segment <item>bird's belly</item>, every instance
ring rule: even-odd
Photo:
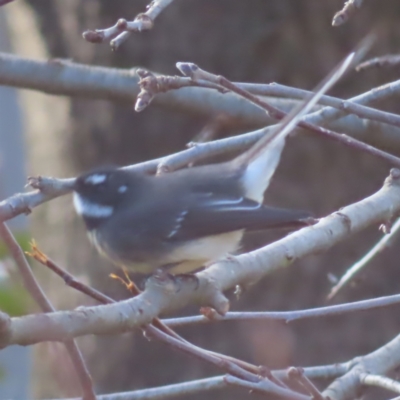
[[[210,262],[218,260],[230,253],[235,252],[238,248],[241,239],[243,235],[243,230],[211,236],[198,239],[185,243],[175,249],[166,259],[168,264],[177,264],[169,270],[174,273],[187,273],[195,270]]]
[[[236,251],[243,235],[243,230],[227,233],[215,235],[177,244],[178,243],[170,244],[172,251],[167,250],[169,245],[162,254],[148,253],[146,259],[142,257],[134,259],[134,257],[122,256],[112,249],[101,238],[96,230],[89,232],[89,239],[95,246],[101,255],[107,258],[116,265],[124,266],[135,272],[145,274],[149,274],[164,266],[171,266],[168,271],[175,274],[192,272],[209,263],[220,259],[228,254]],[[137,253],[141,253],[140,248]]]

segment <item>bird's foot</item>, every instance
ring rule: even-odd
[[[168,272],[168,268],[163,267],[158,269],[151,275],[149,279],[154,278],[160,283],[166,284],[168,281],[174,284],[176,288],[175,292],[179,292],[182,288],[182,285],[188,283],[193,282],[196,290],[199,286],[199,280],[197,276],[191,273],[177,274],[175,275]]]
[[[200,284],[199,277],[198,279],[197,275],[190,273],[186,273],[182,274],[179,274],[175,276],[175,278],[178,283],[178,284],[180,287],[183,283],[189,282],[193,282],[195,285],[195,290],[197,290]],[[180,290],[182,288],[181,287],[178,289]]]

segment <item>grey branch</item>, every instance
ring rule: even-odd
[[[385,249],[385,248],[397,233],[400,228],[400,219],[398,219],[393,226],[390,233],[385,234],[363,257],[349,268],[336,285],[332,288],[330,293],[327,299],[332,299],[337,293],[353,279],[355,275],[361,271],[375,256]]]
[[[32,187],[36,188],[36,190],[25,193],[18,193],[7,199],[0,202],[0,221],[6,221],[20,214],[29,214],[33,208],[56,197],[58,197],[71,191],[72,190],[72,186],[75,180],[74,178],[66,179],[56,179],[39,177],[37,178],[32,178],[29,180]]]
[[[27,345],[45,341],[63,341],[87,334],[112,334],[126,332],[148,323],[163,312],[178,309],[189,303],[197,302],[213,307],[223,315],[228,311],[229,304],[222,292],[237,285],[247,285],[256,282],[267,274],[289,265],[295,260],[317,252],[326,250],[354,233],[374,224],[390,220],[400,211],[400,171],[392,170],[382,189],[371,196],[323,219],[316,225],[302,229],[278,241],[256,251],[219,262],[197,275],[199,279],[198,286],[193,282],[185,282],[180,285],[180,290],[176,291],[176,284],[172,281],[161,281],[154,278],[148,281],[144,292],[137,297],[114,304],[36,315],[32,315],[10,319],[3,315],[3,328],[0,342],[2,346],[14,344]]]
[[[378,100],[382,97],[387,97],[389,88],[387,84],[361,95],[348,100],[341,99],[331,96],[325,95],[319,100],[319,104],[337,109],[343,112],[342,116],[351,113],[360,117],[400,127],[400,115],[368,107],[364,105]],[[239,87],[248,91],[253,94],[261,96],[275,96],[283,98],[296,99],[304,99],[312,93],[306,90],[291,87],[275,83],[265,85],[261,84],[239,83]],[[319,123],[315,119],[313,123]],[[396,81],[392,83],[396,86]],[[324,112],[328,110],[326,108]]]
[[[377,375],[367,374],[363,374],[360,376],[361,382],[362,384],[366,385],[375,386],[383,388],[387,390],[390,390],[400,394],[400,382],[383,376]]]
[[[400,294],[394,295],[348,303],[316,308],[302,310],[290,311],[250,312],[229,312],[222,316],[215,313],[212,317],[199,315],[194,316],[166,319],[162,320],[165,324],[172,328],[199,323],[207,323],[215,321],[242,320],[252,321],[253,320],[281,320],[287,322],[303,319],[316,318],[332,316],[353,312],[363,311],[395,305],[400,303]]]
[[[371,353],[365,356],[357,358],[357,364],[341,377],[335,380],[323,393],[324,396],[334,400],[349,400],[358,397],[358,390],[363,383],[362,379],[366,375],[385,375],[392,370],[396,368],[400,365],[400,335],[382,347]]]
[[[341,25],[347,22],[356,12],[362,6],[363,0],[347,0],[349,1],[345,2],[344,7],[334,15],[332,22],[332,25],[336,27]]]
[[[55,310],[53,306],[41,288],[36,279],[27,261],[23,251],[10,231],[4,223],[0,223],[0,237],[3,239],[16,263],[23,280],[25,287],[39,306],[43,312],[54,312]],[[91,377],[80,351],[74,340],[65,340],[65,346],[70,357],[83,391],[83,400],[95,400],[95,394]]]
[[[153,400],[164,399],[191,394],[200,393],[206,391],[224,388],[228,385],[224,380],[225,375],[190,381],[158,387],[133,391],[116,393],[105,395],[98,395],[96,400],[113,400],[117,398],[123,400]],[[344,374],[354,365],[355,361],[343,363],[337,363],[332,365],[328,365],[309,367],[305,367],[303,370],[304,375],[311,379],[331,379]],[[279,379],[284,379],[288,370],[278,370],[270,372]],[[76,398],[72,399],[63,399],[66,400],[79,400]]]
[[[227,385],[224,380],[224,376],[218,376],[216,377],[208,378],[163,386],[154,388],[125,392],[115,393],[97,396],[95,400],[157,400],[189,395],[217,389],[225,388]],[[81,400],[77,398],[72,399],[62,399],[65,400]]]
[[[90,30],[83,32],[83,38],[92,43],[101,43],[105,41],[110,41],[110,45],[114,51],[129,37],[132,32],[140,32],[152,29],[154,25],[154,22],[158,15],[170,4],[175,0],[153,0],[149,5],[146,12],[138,14],[133,21],[128,21],[125,19],[119,19],[114,26],[104,29],[99,29],[94,31]]]
[[[390,54],[392,55],[387,55],[379,57],[374,58],[366,61],[359,64],[356,68],[357,71],[360,71],[375,67],[397,67],[400,63],[400,55],[396,54]]]
[[[138,79],[135,68],[130,70],[90,66],[74,63],[68,60],[54,59],[47,61],[38,61],[2,53],[0,53],[0,84],[22,88],[37,90],[51,94],[104,99],[134,103],[139,92]],[[263,111],[232,94],[223,94],[202,88],[186,87],[176,91],[170,91],[157,97],[154,103],[164,107],[173,108],[187,112],[211,115],[224,113],[237,119],[242,122],[256,126],[264,126],[273,122]],[[337,130],[344,130],[353,136],[362,137],[365,133],[366,129],[371,123],[353,116],[348,116],[329,126]],[[382,142],[389,146],[399,146],[400,129],[395,129],[386,123],[375,123],[373,127],[377,138],[381,138]],[[374,95],[367,102],[391,96],[400,92],[400,80],[374,89],[367,93]],[[370,118],[375,121],[368,110],[348,107],[349,100],[335,99],[335,106],[348,113],[353,112],[362,118]],[[273,85],[238,84],[238,86],[255,94],[266,95],[270,90],[274,96]],[[269,102],[282,110],[288,111],[292,104],[286,99],[268,98]],[[322,98],[321,104],[333,105],[331,97],[327,96]],[[292,95],[296,98],[303,96],[298,92]],[[281,95],[287,97],[287,93]],[[384,117],[382,113],[379,118]]]
[[[228,375],[223,378],[227,384],[237,386],[266,395],[269,397],[271,392],[271,391],[267,386],[269,382],[265,380],[262,380],[258,382],[251,382],[229,375]],[[311,396],[307,396],[299,393],[292,392],[291,399],[296,400],[311,400],[312,398]]]
[[[69,89],[62,94],[70,94],[103,95],[115,93],[112,82],[116,83],[117,93],[123,94],[117,91],[120,87],[122,92],[127,88],[132,90],[132,76],[128,79],[126,75],[116,70],[109,70],[97,67],[84,67],[75,65],[61,64],[62,68],[73,69],[65,72],[67,76],[79,76],[83,78],[83,82],[79,79],[70,87],[70,80],[64,81],[57,73],[59,65],[54,66],[51,62],[47,63],[50,68],[47,76],[45,67],[43,71],[43,63],[29,60],[25,60],[27,69],[33,67],[32,74],[23,74],[24,80],[20,81],[18,76],[14,76],[11,80],[7,80],[7,84],[14,84],[15,80],[32,88],[39,88],[48,92],[54,89],[51,77],[57,76],[56,92],[65,87]],[[268,127],[234,137],[196,145],[184,151],[161,158],[134,165],[126,168],[155,172],[158,167],[165,170],[173,170],[193,162],[199,161],[222,153],[246,149],[274,128]],[[0,202],[0,220],[4,221],[23,213],[28,213],[36,206],[51,199],[69,192],[71,190],[74,178],[59,180],[61,179],[41,178],[37,180],[31,179],[31,186],[39,190],[22,194],[17,194],[10,198]],[[400,80],[357,97],[361,101],[365,102],[375,100],[389,94],[393,94],[400,90]],[[48,86],[30,86],[26,79],[38,73],[44,82],[48,82]],[[371,147],[371,151],[375,151],[377,155],[397,165],[397,158],[378,149]],[[103,82],[98,92],[93,91],[92,80]],[[313,117],[321,121],[321,113],[305,116],[308,122],[313,122]],[[22,61],[18,57],[4,56],[6,60],[10,57],[11,63]],[[0,63],[0,84],[2,75],[2,68],[8,62]],[[335,110],[325,109],[324,115]],[[110,78],[113,76],[121,81],[116,82]],[[229,106],[229,94],[225,94],[227,102]],[[18,71],[18,67],[14,69],[9,66],[10,71]],[[396,135],[396,129],[392,128],[392,133]],[[137,88],[137,78],[133,86]],[[90,76],[93,71],[96,76]],[[35,79],[30,84],[37,83]],[[249,104],[245,101],[243,107]],[[328,117],[332,119],[332,112]],[[131,87],[127,83],[131,81]],[[172,91],[168,93],[180,93]],[[207,89],[195,88],[201,90]]]

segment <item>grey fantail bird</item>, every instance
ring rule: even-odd
[[[310,223],[310,215],[306,212],[267,207],[262,204],[264,193],[277,166],[288,134],[293,130],[301,118],[317,103],[319,99],[346,71],[355,56],[352,52],[320,85],[313,94],[285,118],[270,135],[264,137],[242,155],[228,162],[194,167],[154,176],[126,169],[106,168],[84,174],[77,178],[74,188],[74,201],[75,209],[85,222],[90,239],[99,251],[117,265],[124,265],[136,272],[148,274],[162,267],[172,273],[189,273],[236,250],[245,231],[250,231],[284,227],[300,227]]]

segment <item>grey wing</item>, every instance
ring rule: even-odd
[[[271,228],[287,228],[303,226],[308,224],[307,220],[311,217],[310,213],[302,211],[268,207],[250,199],[243,197],[227,197],[219,195],[196,195],[188,205],[175,218],[170,230],[167,235],[167,239],[172,240],[187,240],[245,229],[246,230],[261,230]]]

